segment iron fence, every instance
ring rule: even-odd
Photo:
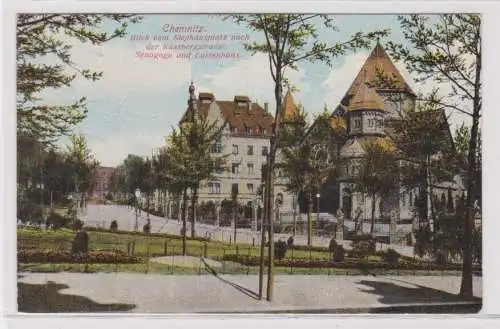
[[[108,271],[127,271],[131,270],[144,273],[185,274],[255,274],[259,273],[260,253],[260,246],[244,245],[188,240],[184,251],[181,239],[167,238],[151,238],[143,236],[114,236],[110,234],[100,234],[96,232],[89,232],[89,254],[112,254],[105,265],[99,261],[99,256],[93,257],[85,257],[80,259],[86,271],[94,267],[98,270],[103,270],[102,266]],[[429,260],[419,260],[418,268],[398,265],[389,267],[383,265],[384,260],[373,256],[368,256],[362,259],[357,259],[346,252],[346,259],[342,262],[333,260],[333,254],[325,247],[317,247],[296,246],[288,248],[283,258],[275,261],[276,274],[310,274],[337,275],[370,274],[374,273],[396,275],[408,274],[413,275],[443,275],[460,270],[449,265],[437,265]],[[71,253],[73,241],[73,235],[62,235],[54,237],[18,237],[17,245],[19,251],[53,251]],[[128,265],[124,257],[130,260],[138,260],[135,264]],[[264,263],[267,263],[268,246],[265,250],[266,258]]]

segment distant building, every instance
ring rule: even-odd
[[[315,147],[318,153],[323,150],[329,153],[328,158],[338,163],[342,163],[340,177],[334,182],[326,183],[321,189],[321,198],[318,211],[335,214],[340,213],[347,222],[356,219],[367,224],[370,218],[372,201],[368,196],[361,193],[355,188],[353,181],[359,166],[359,162],[364,154],[363,144],[367,142],[374,142],[386,147],[392,147],[391,133],[383,122],[391,118],[397,118],[399,114],[416,110],[416,96],[397,69],[379,42],[375,47],[330,118],[330,126],[333,138],[320,142]],[[383,222],[383,218],[390,218],[393,225],[404,223],[415,223],[415,209],[419,192],[416,188],[407,190],[400,182],[386,198],[376,197],[375,204],[376,222]],[[464,192],[461,177],[457,175],[448,181],[441,181],[433,183],[433,192],[435,196],[444,199],[451,198],[455,199]],[[443,111],[440,119],[443,129],[442,138],[453,143],[446,116]],[[388,77],[393,81],[390,85],[383,84],[384,77]],[[312,129],[317,129],[313,123]]]
[[[94,188],[92,192],[92,197],[97,198],[101,198],[105,196],[109,191],[109,185],[111,177],[115,169],[116,168],[110,167],[98,167],[95,173],[95,183]]]
[[[262,171],[265,165],[270,146],[270,139],[273,128],[274,117],[269,113],[268,102],[263,106],[251,101],[249,97],[237,95],[231,100],[217,100],[212,93],[200,92],[196,100],[194,93],[194,86],[190,86],[190,95],[193,106],[188,108],[180,121],[181,125],[199,115],[206,117],[209,121],[219,123],[219,127],[223,127],[222,139],[214,141],[211,152],[215,154],[228,154],[229,156],[226,162],[226,170],[215,173],[216,180],[203,182],[198,193],[200,203],[211,201],[218,206],[225,200],[230,200],[233,189],[238,189],[238,203],[252,207],[256,214],[259,203],[262,207],[262,200],[259,192],[262,188]],[[275,199],[280,201],[280,212],[287,213],[292,213],[293,196],[286,192],[283,185],[276,181]],[[294,117],[297,109],[290,92],[288,92],[283,101],[283,117]]]

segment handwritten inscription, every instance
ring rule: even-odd
[[[135,57],[141,59],[152,59],[156,60],[165,59],[192,59],[207,60],[211,59],[224,60],[241,59],[241,50],[237,46],[242,42],[246,42],[250,40],[249,34],[237,33],[230,33],[210,32],[205,26],[199,25],[189,25],[185,26],[181,25],[165,24],[162,27],[162,34],[134,34],[130,35],[129,40],[139,43],[147,43],[143,48],[135,52]]]

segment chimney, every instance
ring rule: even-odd
[[[267,114],[268,112],[268,102],[265,102],[264,105],[264,109]]]

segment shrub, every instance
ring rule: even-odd
[[[284,258],[285,258],[287,250],[287,243],[281,240],[280,240],[274,244],[274,249],[275,257],[277,260],[281,260]]]
[[[287,245],[289,249],[295,248],[294,247],[294,238],[291,236],[290,236],[287,241]]]
[[[397,267],[399,263],[400,256],[402,256],[399,253],[392,249],[388,249],[387,252],[383,253],[382,256],[382,261],[387,264],[391,267]]]
[[[434,256],[434,262],[438,265],[443,266],[448,264],[448,259],[445,253],[441,252],[436,252]]]
[[[363,237],[359,239],[353,240],[352,244],[353,246],[352,253],[354,257],[359,258],[364,258],[376,252],[376,244],[375,240],[371,239],[367,239]]]
[[[345,250],[343,246],[341,245],[336,245],[333,251],[333,261],[336,262],[343,262],[345,259]]]
[[[18,250],[17,257],[19,263],[98,263],[110,263],[112,264],[117,263],[126,264],[139,263],[140,259],[134,256],[130,256],[123,252],[105,252],[107,251],[92,252],[85,254],[81,253],[73,254],[67,251],[47,250],[49,251],[31,250]]]
[[[46,225],[48,226],[52,226],[52,228],[57,229],[65,227],[69,226],[68,225],[70,220],[66,217],[55,212],[51,212],[48,216],[46,220]]]
[[[74,230],[80,230],[82,229],[84,225],[83,221],[79,220],[81,219],[76,219],[73,226]]]
[[[84,231],[78,231],[75,235],[72,245],[72,254],[83,253],[88,253],[89,246],[89,242],[88,233]]]
[[[145,224],[143,227],[143,232],[147,234],[150,234],[151,228],[150,224],[148,223],[149,224]]]
[[[113,220],[110,225],[110,230],[115,231],[118,229],[118,224],[116,220]]]
[[[334,252],[336,248],[338,245],[335,239],[336,238],[332,238],[329,243],[329,247],[328,248],[329,252]]]

